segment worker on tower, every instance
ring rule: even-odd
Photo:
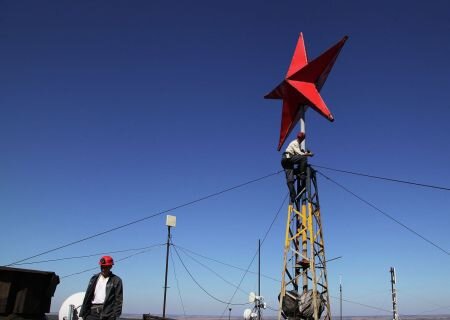
[[[307,151],[301,149],[301,144],[305,137],[305,132],[299,132],[296,139],[289,143],[289,144],[285,151],[282,155],[281,165],[285,171],[288,189],[289,189],[291,203],[294,203],[297,194],[294,185],[295,178],[294,169],[297,169],[300,177],[303,181],[306,177],[307,157],[314,156],[309,150]]]

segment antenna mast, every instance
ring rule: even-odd
[[[261,297],[260,276],[260,263],[261,259],[260,258],[261,240],[259,238],[258,243],[258,296]],[[261,304],[259,300],[258,303],[258,320],[261,320]]]
[[[166,218],[166,225],[168,228],[168,233],[166,247],[166,254],[165,275],[164,291],[163,308],[163,318],[167,317],[166,316],[166,299],[167,294],[168,266],[168,262],[170,246],[171,232],[170,234],[171,228],[176,226],[176,218],[175,216],[167,215]]]
[[[397,300],[397,298],[395,286],[396,282],[396,277],[395,268],[393,267],[390,268],[391,278],[391,287],[392,295],[393,313],[393,320],[398,320]]]
[[[339,290],[340,292],[340,320],[342,320],[342,276],[340,276]]]

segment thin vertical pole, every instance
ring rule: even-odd
[[[261,243],[259,238],[258,243],[258,297],[262,296],[261,295],[260,284],[260,253]],[[261,301],[259,299],[261,298],[258,298],[258,320],[262,319],[261,318],[261,309],[260,311],[261,306],[260,305]]]
[[[307,107],[305,106],[301,106],[300,109],[300,120],[299,118],[300,126],[300,131],[306,134],[306,130],[305,113]],[[301,143],[301,149],[306,150],[306,137]]]
[[[301,228],[305,230],[302,235],[302,255],[301,259],[297,254],[295,264],[298,265],[299,263],[298,259],[302,260],[307,257],[307,240],[306,238],[307,234],[305,229],[307,225],[306,206],[305,202],[306,198],[309,193],[309,191],[305,192],[300,200],[300,205],[297,206],[298,210],[302,212],[301,221],[299,221],[299,217],[300,216],[296,215],[297,227],[297,233]],[[305,136],[299,148],[306,151],[306,108],[308,108],[304,105],[300,107],[300,117],[299,121],[300,125],[300,132],[304,132]],[[303,269],[302,285],[302,289],[303,293],[306,293],[308,289],[308,271]],[[296,267],[295,272],[296,285],[298,285],[298,278],[300,274],[300,269]],[[300,249],[299,239],[296,239],[296,248]],[[304,181],[301,186],[297,185],[297,187],[306,188]],[[301,190],[296,190],[299,192]]]
[[[393,320],[397,320],[398,318],[397,306],[397,302],[395,286],[394,286],[396,282],[395,270],[396,269],[392,267],[390,268],[391,278],[391,286],[392,294],[393,312]]]
[[[342,278],[340,275],[340,320],[342,320]]]
[[[169,255],[170,239],[170,226],[168,226],[168,236],[167,240],[166,259],[165,278],[164,292],[163,311],[163,318],[165,318],[166,312],[166,301],[167,287],[168,269],[168,259]]]
[[[260,249],[261,245],[260,240],[259,238],[258,245],[258,296],[262,295],[261,294],[260,287]]]

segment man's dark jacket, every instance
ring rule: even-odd
[[[123,289],[122,282],[121,278],[115,275],[111,271],[108,281],[106,285],[106,291],[105,300],[103,306],[103,310],[100,318],[118,319],[122,312],[123,296]],[[97,281],[101,273],[99,273],[91,277],[88,285],[81,309],[79,315],[81,318],[82,316],[84,320],[89,315],[92,305],[92,301],[94,297],[95,289]]]

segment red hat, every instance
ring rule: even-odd
[[[99,262],[100,267],[101,266],[110,266],[114,265],[114,262],[112,257],[110,256],[102,256]]]
[[[299,132],[297,135],[297,139],[301,140],[301,141],[305,139],[305,133],[303,132]]]

